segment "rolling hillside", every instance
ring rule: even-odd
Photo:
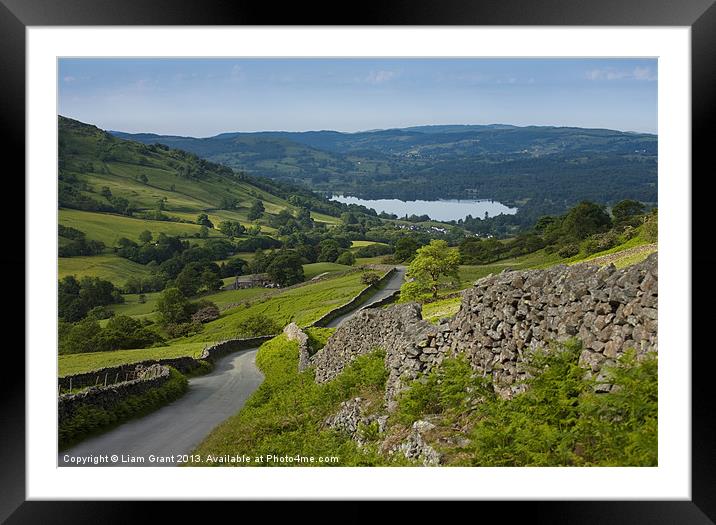
[[[202,157],[252,174],[307,184],[314,189],[369,198],[427,199],[477,197],[494,199],[511,204],[528,200],[539,203],[549,213],[558,212],[582,199],[609,202],[630,198],[646,202],[656,202],[656,162],[658,141],[655,135],[584,128],[490,125],[486,126],[431,126],[352,133],[328,131],[293,132],[227,133],[207,138],[182,137],[112,132],[117,136],[149,144],[160,143],[190,151]]]
[[[276,231],[270,225],[271,218],[286,209],[294,213],[300,208],[286,200],[298,194],[269,180],[262,180],[236,173],[229,168],[208,162],[192,154],[162,146],[150,146],[117,138],[93,126],[59,116],[59,225],[82,233],[86,241],[99,241],[105,245],[99,253],[82,253],[80,257],[59,257],[59,275],[96,276],[122,283],[131,275],[147,274],[146,268],[114,255],[112,248],[122,237],[136,242],[141,232],[148,231],[155,237],[161,233],[185,238],[196,244],[208,239],[226,238],[216,227],[223,221],[238,222],[247,228],[259,226],[265,235]],[[324,212],[336,214],[336,210],[326,209],[317,201],[318,211],[311,211],[314,221],[328,225],[338,224],[341,220]],[[261,200],[266,212],[258,219],[250,220],[249,209],[256,200]],[[197,218],[199,214],[205,214],[215,227],[203,232]],[[66,246],[73,241],[60,232],[60,246]],[[312,198],[310,194],[301,200],[304,205]],[[236,240],[245,239],[248,235],[237,235]]]

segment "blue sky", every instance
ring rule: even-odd
[[[431,124],[480,124],[547,125],[592,127],[657,133],[657,59],[408,59],[372,58],[368,59],[59,59],[59,113],[106,129],[204,137],[231,131],[289,130],[293,131],[330,129],[347,132]]]

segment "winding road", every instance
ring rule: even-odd
[[[213,371],[208,374],[190,379],[188,392],[177,400],[143,417],[126,422],[103,434],[89,438],[58,454],[58,466],[64,467],[79,466],[176,466],[180,455],[188,454],[220,423],[240,410],[247,399],[262,382],[263,376],[255,364],[257,349],[249,349],[225,356],[217,361]],[[357,312],[385,298],[400,288],[405,274],[405,267],[397,267],[396,271],[383,288],[377,291],[366,304],[332,321],[328,326],[336,327]],[[81,463],[82,458],[109,458],[99,463]],[[152,457],[165,459],[159,463],[151,461]],[[111,460],[112,456],[118,457],[116,463]],[[132,458],[140,458],[132,463]]]
[[[359,311],[363,309],[371,307],[374,304],[386,298],[399,290],[405,277],[406,267],[402,266],[395,266],[396,270],[384,287],[379,290],[371,297],[367,303],[360,307],[341,316],[336,318],[327,324],[327,327],[331,328],[335,328]]]

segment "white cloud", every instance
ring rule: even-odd
[[[65,76],[63,79],[65,83],[71,83],[75,81],[77,79],[73,76]]]
[[[655,72],[652,72],[651,68],[647,67],[636,67],[632,73],[634,79],[638,80],[642,80],[653,81],[657,79],[657,76]]]
[[[630,71],[613,69],[614,68],[596,69],[590,70],[586,72],[585,77],[589,80],[605,80],[609,81],[614,80],[628,79],[637,80],[653,81],[657,79],[656,73],[652,72],[650,67],[637,67]]]
[[[369,72],[365,79],[365,82],[376,85],[381,84],[388,82],[397,76],[397,74],[395,71],[385,70],[374,70]]]
[[[229,76],[230,80],[235,81],[239,81],[243,80],[245,76],[241,66],[237,65],[234,65],[231,69]]]

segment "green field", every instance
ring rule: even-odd
[[[272,295],[280,292],[280,290],[267,288],[258,287],[256,288],[251,288],[235,290],[229,290],[221,291],[199,297],[196,299],[207,300],[213,302],[221,309],[232,303],[240,303],[263,296]]]
[[[85,276],[98,277],[111,281],[116,285],[122,285],[131,277],[145,277],[149,276],[149,270],[143,265],[125,259],[113,254],[100,254],[102,255],[88,256],[66,257],[58,258],[58,275],[59,279],[69,275],[75,275],[78,279]]]
[[[380,245],[387,246],[387,244],[385,243],[374,241],[355,240],[351,242],[351,249],[361,248],[362,247],[374,245]]]
[[[382,264],[382,262],[385,256],[376,256],[378,257],[360,258],[356,258],[356,260],[355,264],[358,266],[362,265],[377,264]]]
[[[323,262],[318,263],[314,263],[303,265],[305,280],[309,280],[316,276],[327,272],[331,274],[348,270],[352,267],[335,263]]]
[[[455,297],[436,301],[422,305],[422,315],[423,319],[437,324],[442,318],[451,317],[459,310],[461,302],[461,297]]]
[[[188,343],[174,344],[170,346],[140,349],[62,355],[58,357],[58,376],[62,377],[90,371],[102,368],[137,362],[152,359],[172,358],[186,356],[197,357],[209,342],[192,342]]]
[[[557,254],[546,254],[543,249],[539,251],[523,256],[507,259],[490,264],[484,265],[466,265],[460,266],[458,274],[459,276],[460,285],[457,289],[463,289],[469,287],[476,281],[491,274],[496,274],[501,272],[506,269],[519,270],[544,268],[564,262]]]
[[[222,313],[220,318],[205,325],[203,332],[182,341],[212,341],[228,339],[236,337],[236,326],[238,321],[254,315],[266,315],[282,326],[295,322],[300,326],[309,325],[331,310],[348,302],[366,286],[361,282],[362,272],[354,272],[349,274],[321,281],[285,291],[249,305],[233,308]]]
[[[59,224],[72,227],[84,232],[88,239],[101,241],[109,247],[114,246],[119,238],[125,237],[136,242],[142,231],[149,230],[155,237],[159,232],[174,236],[183,235],[192,236],[199,233],[201,227],[199,225],[165,221],[152,221],[133,218],[124,216],[67,209],[59,209]],[[212,237],[225,237],[217,230],[211,230],[208,234]]]

